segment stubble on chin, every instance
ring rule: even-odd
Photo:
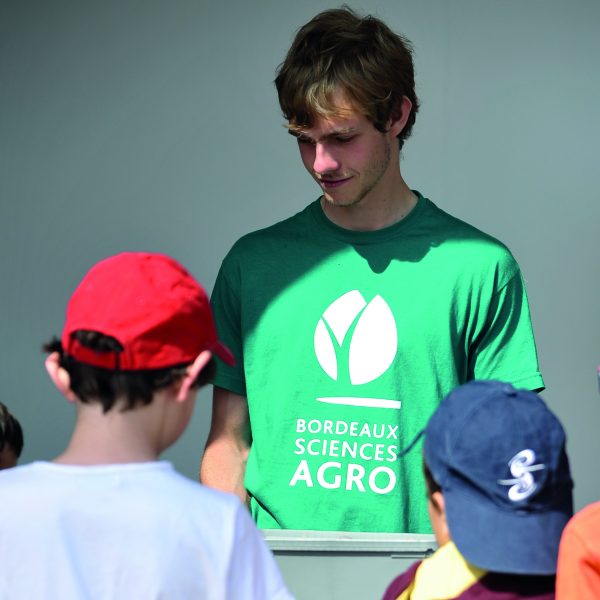
[[[361,203],[364,198],[366,194],[362,194],[356,197],[348,199],[341,200],[337,200],[329,195],[328,193],[324,192],[322,197],[325,203],[332,207],[341,208],[350,208],[355,206]]]
[[[381,179],[382,172],[378,177],[371,181],[369,185],[362,189],[360,189],[357,195],[350,198],[342,199],[336,199],[332,197],[326,192],[323,193],[323,197],[326,203],[332,207],[346,209],[350,209],[360,205],[377,185]]]

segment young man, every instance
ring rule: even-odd
[[[4,404],[0,402],[0,470],[15,467],[22,451],[23,445],[23,435],[21,425]]]
[[[219,332],[239,360],[235,367],[219,364],[215,382],[212,425],[201,467],[202,482],[247,497],[259,527],[350,531],[429,532],[420,461],[413,457],[398,459],[398,451],[424,426],[446,392],[471,379],[502,379],[533,390],[544,388],[538,366],[525,289],[517,263],[503,244],[445,213],[405,183],[399,167],[400,149],[411,131],[418,107],[410,45],[377,18],[360,18],[348,8],[322,12],[299,30],[276,79],[280,104],[307,170],[320,187],[321,196],[295,217],[239,239],[223,262],[212,297]]]
[[[0,473],[0,590],[10,598],[257,598],[289,598],[272,556],[244,508],[235,497],[207,489],[175,472],[170,463],[156,460],[184,432],[192,414],[198,386],[210,380],[213,354],[232,365],[232,356],[217,338],[208,300],[203,289],[177,262],[161,254],[125,253],[101,261],[88,272],[69,301],[62,338],[48,345],[47,371],[55,385],[76,408],[76,423],[67,449],[52,462],[37,462]]]
[[[562,530],[572,514],[572,484],[565,446],[565,433],[559,421],[536,394],[496,381],[473,381],[458,388],[444,399],[426,427],[423,451],[428,502],[432,525],[440,548],[430,557],[417,563],[391,583],[384,596],[384,600],[407,600],[419,598],[514,600],[521,598],[548,600],[554,598],[555,577],[559,542]]]

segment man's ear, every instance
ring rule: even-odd
[[[177,401],[183,401],[186,399],[193,384],[199,374],[206,365],[212,359],[212,352],[205,350],[198,355],[192,364],[187,367],[185,376],[181,382],[177,397]]]
[[[45,359],[45,367],[53,383],[65,398],[71,402],[75,402],[77,398],[71,389],[70,378],[69,373],[64,368],[60,366],[60,356],[58,352],[53,352]]]
[[[403,96],[400,102],[392,114],[389,122],[387,130],[391,133],[393,137],[397,137],[405,127],[412,109],[412,103],[408,97]]]

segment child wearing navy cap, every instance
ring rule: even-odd
[[[432,556],[415,564],[391,583],[384,596],[384,600],[446,599],[511,599],[549,600],[555,597],[555,578],[559,541],[563,529],[572,514],[572,482],[565,447],[565,433],[559,421],[537,394],[495,381],[472,381],[456,389],[443,400],[424,431],[424,462],[430,518],[439,548]]]

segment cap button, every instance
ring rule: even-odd
[[[510,384],[505,384],[503,388],[504,393],[509,396],[516,396],[517,392],[515,388]]]

